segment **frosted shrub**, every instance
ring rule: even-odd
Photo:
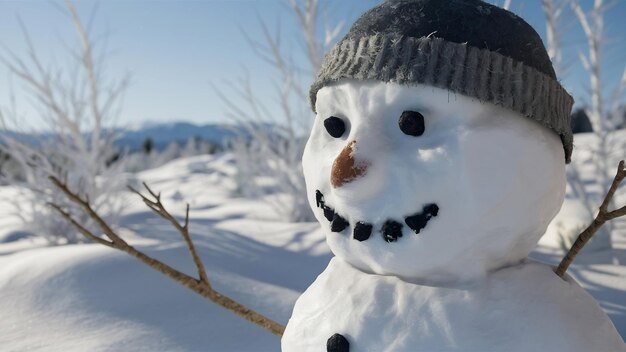
[[[270,204],[279,216],[291,221],[310,221],[314,218],[306,199],[306,191],[301,164],[301,157],[305,141],[301,139],[286,139],[271,135],[271,132],[265,131],[263,136],[256,136],[250,140],[239,138],[232,142],[231,146],[237,168],[236,181],[237,187],[236,191],[238,195],[250,198],[262,198]]]
[[[579,0],[542,0],[542,5],[545,14],[548,52],[558,76],[563,77],[566,73],[568,65],[563,54],[563,38],[569,27],[562,24],[562,19],[572,15],[577,18],[586,40],[587,48],[579,51],[579,59],[589,78],[588,96],[583,97],[582,102],[585,107],[583,113],[588,117],[593,129],[593,135],[577,135],[575,153],[567,173],[568,185],[574,199],[566,199],[561,211],[548,230],[544,244],[570,243],[579,225],[559,219],[571,219],[570,214],[579,214],[589,221],[596,212],[602,198],[608,191],[613,178],[614,166],[622,159],[625,148],[620,133],[616,130],[622,123],[622,117],[624,110],[624,92],[626,88],[626,70],[613,90],[607,89],[603,69],[608,66],[610,60],[602,60],[606,52],[607,37],[604,16],[612,4],[603,0],[593,0],[593,4],[581,2],[592,7],[585,11]],[[587,250],[604,249],[611,247],[610,236],[614,225],[609,222],[593,239]],[[588,141],[581,144],[583,138]],[[581,207],[587,208],[583,213]],[[573,13],[566,13],[568,9]]]
[[[15,202],[17,215],[22,219],[27,230],[46,239],[52,244],[59,244],[80,242],[84,239],[62,218],[47,205],[52,202],[59,204],[76,216],[80,223],[87,228],[94,228],[92,221],[85,215],[75,211],[75,207],[53,187],[48,178],[54,176],[67,181],[68,186],[90,200],[96,210],[113,223],[121,211],[122,201],[118,196],[126,183],[122,173],[124,163],[120,153],[114,146],[116,135],[109,129],[105,129],[105,124],[112,121],[119,112],[121,99],[128,82],[127,77],[115,82],[105,80],[102,62],[93,59],[99,57],[72,4],[68,1],[67,9],[78,34],[78,52],[67,52],[71,65],[57,67],[41,61],[25,29],[23,34],[29,47],[24,56],[11,52],[4,52],[0,58],[14,77],[25,86],[37,112],[49,134],[37,141],[27,140],[9,132],[9,123],[16,125],[20,118],[14,103],[0,110],[2,129],[0,148],[18,163],[22,174],[19,178],[9,174],[2,175],[4,183],[17,187],[21,195],[19,201]]]
[[[318,0],[286,0],[288,6],[298,23],[300,31],[298,40],[304,43],[301,47],[307,60],[305,69],[294,64],[292,58],[293,53],[281,47],[281,33],[271,34],[266,23],[261,24],[264,43],[249,41],[260,58],[269,63],[275,74],[276,104],[269,104],[257,97],[248,76],[231,86],[240,100],[236,102],[220,90],[216,90],[228,108],[228,115],[239,124],[238,130],[242,136],[231,145],[238,168],[237,183],[237,191],[240,195],[248,197],[259,197],[267,201],[281,218],[290,221],[313,221],[314,217],[308,205],[301,164],[302,153],[306,140],[304,136],[308,133],[313,118],[308,103],[308,85],[313,79],[311,73],[319,70],[324,52],[332,45],[340,31],[342,24],[332,27],[326,25],[322,7]]]

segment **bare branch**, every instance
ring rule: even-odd
[[[204,265],[197,252],[194,244],[189,234],[189,204],[186,208],[185,219],[182,225],[169,213],[160,200],[160,194],[156,193],[145,184],[146,191],[155,199],[149,198],[134,189],[129,188],[142,199],[146,205],[160,216],[167,220],[178,230],[185,241],[198,271],[199,278],[195,278],[177,270],[170,266],[141,252],[121,239],[101,217],[91,208],[90,204],[82,199],[79,195],[68,188],[67,184],[54,177],[50,177],[52,183],[72,202],[78,205],[99,226],[106,236],[110,238],[111,242],[106,241],[94,235],[79,224],[65,211],[61,207],[51,204],[61,215],[73,225],[86,237],[99,243],[124,252],[136,258],[147,265],[202,296],[278,336],[282,336],[285,327],[253,310],[220,293],[213,289],[209,281]]]
[[[236,176],[237,191],[247,196],[259,196],[268,192],[255,181],[258,177],[271,176],[280,190],[276,194],[285,192],[294,196],[289,201],[276,197],[263,197],[279,214],[296,221],[312,219],[312,214],[307,204],[299,195],[303,193],[305,185],[301,172],[300,158],[304,143],[302,135],[310,126],[311,121],[308,103],[308,92],[304,83],[319,69],[323,60],[323,53],[335,41],[341,30],[343,24],[329,25],[327,15],[328,3],[317,0],[283,0],[284,5],[297,24],[296,31],[287,32],[260,20],[259,31],[262,37],[260,41],[254,40],[244,32],[244,36],[258,57],[269,63],[275,74],[275,78],[267,86],[276,94],[271,101],[259,99],[258,90],[253,87],[247,74],[241,79],[228,85],[233,94],[227,94],[222,87],[213,86],[215,91],[226,107],[226,115],[238,123],[236,132],[239,132],[240,140],[231,142],[236,163],[240,165]],[[305,60],[295,60],[291,44],[299,45]],[[291,38],[295,34],[298,38]]]
[[[555,69],[557,76],[560,76],[564,74],[562,51],[562,33],[559,28],[561,17],[566,0],[542,0],[542,6],[546,22],[547,47],[549,56]]]
[[[190,237],[188,226],[189,220],[189,204],[186,205],[186,212],[183,225],[180,224],[165,208],[160,199],[160,193],[156,194],[146,183],[142,183],[147,191],[156,200],[151,200],[136,190],[131,187],[128,188],[134,193],[141,197],[145,204],[147,205],[160,216],[170,222],[180,233],[186,243],[195,265],[201,281],[205,283],[210,287],[209,279],[208,279],[204,265],[198,254],[194,244]]]
[[[624,161],[622,160],[619,164],[615,177],[607,193],[596,217],[593,221],[579,236],[571,248],[561,262],[555,271],[555,272],[559,277],[563,277],[568,268],[578,254],[605,222],[612,220],[618,217],[626,215],[626,206],[613,211],[608,211],[608,207],[612,200],[617,189],[626,176],[626,170],[624,166]]]
[[[619,82],[613,91],[610,100],[610,110],[613,115],[613,122],[619,124],[618,119],[622,118],[621,114],[622,107],[620,106],[622,102],[622,96],[626,88],[626,67],[625,67],[621,78]]]
[[[49,176],[49,179],[56,188],[66,195],[69,200],[74,203],[80,206],[96,223],[101,229],[104,233],[114,244],[127,245],[127,243],[116,234],[112,229],[92,208],[89,202],[81,198],[78,194],[73,192],[69,190],[66,183],[64,183],[54,176]]]
[[[54,209],[63,217],[70,223],[82,234],[86,237],[96,242],[104,245],[109,247],[113,247],[113,243],[105,240],[95,235],[90,231],[81,225],[67,212],[62,209],[62,207],[57,204],[53,203],[47,203]]]
[[[600,207],[600,213],[608,213],[608,207],[614,195],[614,194],[622,180],[626,177],[626,170],[624,170],[624,160],[620,161],[616,175],[608,192],[603,202]]]
[[[73,188],[80,189],[82,200],[93,199],[93,210],[101,210],[108,215],[117,216],[123,207],[123,203],[114,201],[115,194],[120,188],[120,178],[110,176],[122,170],[126,161],[120,159],[114,164],[109,163],[110,157],[119,152],[114,143],[115,132],[109,132],[102,127],[104,123],[111,122],[119,110],[128,81],[128,77],[106,83],[102,65],[106,57],[97,54],[95,43],[82,23],[72,2],[67,0],[64,6],[52,5],[67,17],[75,27],[78,50],[74,51],[67,45],[64,64],[43,61],[32,41],[25,24],[18,19],[26,49],[22,55],[4,46],[0,52],[0,63],[6,66],[11,76],[17,78],[24,88],[27,101],[50,133],[35,144],[9,133],[3,133],[3,142],[19,165],[22,175],[14,174],[6,178],[9,183],[19,185],[31,207],[31,215],[24,217],[26,225],[30,226],[52,243],[60,243],[62,239],[70,243],[84,240],[84,236],[71,230],[71,226],[57,214],[59,209],[41,207],[41,203],[52,203],[72,215],[78,224],[92,231],[94,225],[85,214],[73,214],[73,205],[61,201],[66,197],[50,184],[48,176],[53,175],[68,182]],[[0,132],[10,132],[9,128],[21,129],[26,127],[16,110],[0,111],[3,120],[9,117],[18,123],[11,127],[0,123]],[[44,216],[48,221],[41,221]]]
[[[604,103],[602,98],[601,63],[601,56],[605,37],[604,30],[604,11],[606,10],[603,0],[595,0],[593,9],[586,14],[577,0],[570,0],[570,6],[574,12],[582,28],[586,38],[588,46],[588,56],[580,55],[583,66],[590,72],[591,98],[591,114],[589,115],[595,131],[602,134],[606,129],[606,123],[604,113]]]

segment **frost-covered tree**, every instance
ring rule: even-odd
[[[284,37],[293,34],[281,32],[280,28],[273,34],[266,22],[261,22],[260,29],[264,39],[260,42],[248,38],[250,44],[261,59],[268,63],[275,74],[274,84],[277,103],[273,105],[263,101],[254,93],[249,75],[231,84],[235,98],[216,89],[228,109],[227,114],[240,125],[236,130],[241,132],[241,138],[231,144],[239,172],[237,177],[238,191],[240,195],[261,197],[269,202],[281,217],[293,221],[313,220],[313,216],[307,202],[305,186],[300,163],[305,141],[304,135],[308,131],[312,119],[308,101],[307,89],[313,74],[319,70],[324,54],[337,37],[341,29],[341,24],[331,26],[326,22],[325,9],[319,0],[285,0],[291,13],[297,21],[298,27],[297,39],[304,44],[300,46],[307,63],[298,64],[293,61],[294,52],[286,49]],[[263,180],[271,180],[270,188]]]
[[[619,122],[622,111],[623,94],[626,87],[626,68],[620,81],[608,97],[603,94],[604,85],[602,72],[603,66],[607,64],[603,59],[607,38],[605,30],[604,18],[605,12],[613,5],[602,0],[594,0],[593,7],[586,12],[578,1],[571,0],[570,4],[584,32],[588,49],[586,54],[580,52],[580,57],[583,67],[588,71],[590,82],[590,97],[591,103],[587,111],[596,132],[602,137],[607,133],[614,129]]]
[[[563,34],[562,21],[563,17],[562,16],[569,0],[542,0],[542,7],[546,21],[546,30],[547,48],[548,54],[552,62],[557,77],[563,77],[565,74],[565,69],[562,52]]]
[[[568,166],[567,173],[569,188],[573,198],[567,199],[561,211],[549,228],[550,235],[562,242],[564,247],[569,247],[579,232],[579,228],[592,220],[601,200],[600,196],[607,193],[611,185],[613,166],[621,158],[625,145],[614,132],[621,124],[620,117],[623,111],[624,91],[626,87],[626,71],[611,95],[606,96],[603,92],[604,83],[602,71],[607,63],[603,58],[607,38],[604,22],[604,16],[608,8],[616,3],[608,3],[603,0],[594,0],[591,8],[585,10],[578,0],[541,0],[546,20],[547,45],[549,54],[558,76],[563,77],[567,68],[563,53],[563,40],[564,28],[569,26],[563,24],[564,12],[570,10],[582,28],[588,49],[579,51],[580,59],[589,76],[589,95],[581,98],[584,111],[579,112],[573,117],[579,117],[582,113],[588,118],[595,136],[590,149],[577,154],[579,160],[575,160]],[[595,236],[588,249],[601,249],[610,246],[610,234],[613,226],[610,223]],[[592,182],[599,192],[590,193],[580,170],[587,163],[591,164],[594,170]],[[578,225],[571,218],[576,213]]]
[[[0,110],[2,133],[0,147],[16,161],[24,174],[22,179],[4,175],[4,181],[17,187],[22,193],[20,202],[16,202],[16,214],[21,217],[28,230],[44,237],[52,244],[72,243],[85,240],[72,227],[49,208],[47,204],[52,202],[61,204],[71,211],[75,208],[48,180],[51,175],[64,180],[92,202],[105,217],[111,219],[119,214],[121,203],[117,196],[125,183],[120,174],[123,168],[123,161],[111,162],[120,156],[114,145],[116,136],[107,126],[119,115],[122,97],[128,82],[127,75],[118,80],[109,80],[104,71],[104,52],[97,47],[82,22],[74,5],[68,0],[64,9],[75,28],[77,36],[77,48],[65,52],[68,64],[55,66],[53,62],[44,62],[31,41],[26,27],[21,23],[27,50],[21,54],[5,48],[0,54],[1,61],[17,81],[24,86],[36,112],[47,132],[42,137],[35,141],[19,137],[25,134],[10,133],[9,128],[19,125],[20,116],[14,98]],[[78,217],[86,227],[93,228],[92,220],[83,214]]]
[[[615,163],[615,159],[624,157],[613,154],[623,152],[624,145],[613,132],[619,124],[619,120],[626,84],[626,69],[618,84],[609,96],[603,94],[604,85],[602,72],[602,68],[607,63],[603,59],[607,37],[605,30],[604,17],[607,9],[612,5],[601,0],[594,0],[593,7],[586,12],[578,1],[571,0],[570,5],[583,30],[587,44],[587,54],[580,53],[581,62],[589,75],[590,89],[590,104],[586,110],[597,138],[597,142],[593,147],[591,160],[595,167],[595,173],[601,190],[600,194],[607,193],[611,184],[611,166]],[[608,230],[599,239],[610,245],[610,240],[609,236],[613,226],[609,223]]]
[[[512,0],[502,0],[501,2],[498,0],[494,0],[496,1],[491,1],[492,4],[502,7],[504,9],[509,10],[511,6]]]
[[[181,157],[190,157],[202,154],[201,150],[202,148],[203,142],[200,136],[193,136],[189,137],[181,151]]]
[[[148,137],[147,137],[143,143],[142,145],[142,149],[143,153],[147,155],[151,153],[153,149],[153,143],[154,145],[152,138]]]
[[[176,141],[171,141],[166,147],[163,151],[156,156],[152,166],[162,165],[168,162],[177,158],[181,157],[181,148],[180,144]]]

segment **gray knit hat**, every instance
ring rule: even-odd
[[[510,109],[538,122],[556,132],[561,138],[565,151],[566,163],[570,162],[573,145],[570,117],[573,99],[558,82],[549,57],[539,35],[524,20],[510,12],[478,0],[389,0],[362,15],[354,24],[348,33],[327,55],[310,91],[310,101],[314,111],[317,91],[328,84],[341,79],[374,80],[404,84],[425,84],[445,89]]]

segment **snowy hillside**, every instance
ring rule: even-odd
[[[280,347],[278,338],[204,299],[141,264],[129,256],[95,244],[38,248],[38,243],[29,239],[12,241],[15,223],[3,215],[0,242],[0,350],[5,351],[117,351],[121,350],[144,351],[164,350],[173,351],[276,351]],[[283,324],[287,322],[296,298],[324,268],[330,257],[317,224],[288,224],[273,219],[264,203],[228,198],[233,167],[227,157],[202,156],[173,162],[160,168],[141,173],[137,177],[162,192],[167,206],[181,214],[184,209],[183,198],[191,203],[191,231],[216,288]],[[165,222],[156,218],[133,197],[122,223],[124,236],[139,248],[176,267],[194,274],[193,264],[179,235]],[[6,187],[0,189],[0,195],[12,191]]]
[[[21,237],[14,217],[2,216],[0,223],[0,351],[277,351],[281,347],[278,338],[204,299],[124,254],[96,244],[44,247],[35,239]],[[327,265],[330,255],[317,223],[292,224],[275,219],[266,203],[231,197],[235,168],[229,155],[216,155],[180,159],[158,168],[139,173],[136,178],[162,192],[165,205],[176,214],[183,215],[185,200],[191,204],[191,230],[214,285],[217,289],[283,324],[287,322],[295,300]],[[584,254],[577,259],[570,272],[600,303],[609,314],[622,336],[626,336],[626,233],[622,230],[613,250]],[[129,195],[128,207],[123,217],[121,233],[138,248],[190,274],[194,273],[193,264],[179,235],[164,221],[155,217],[134,197]],[[555,250],[541,248],[532,255],[539,260],[557,263],[563,255]],[[1,187],[0,195],[10,196],[15,189]],[[8,204],[2,204],[0,208],[5,212]]]

